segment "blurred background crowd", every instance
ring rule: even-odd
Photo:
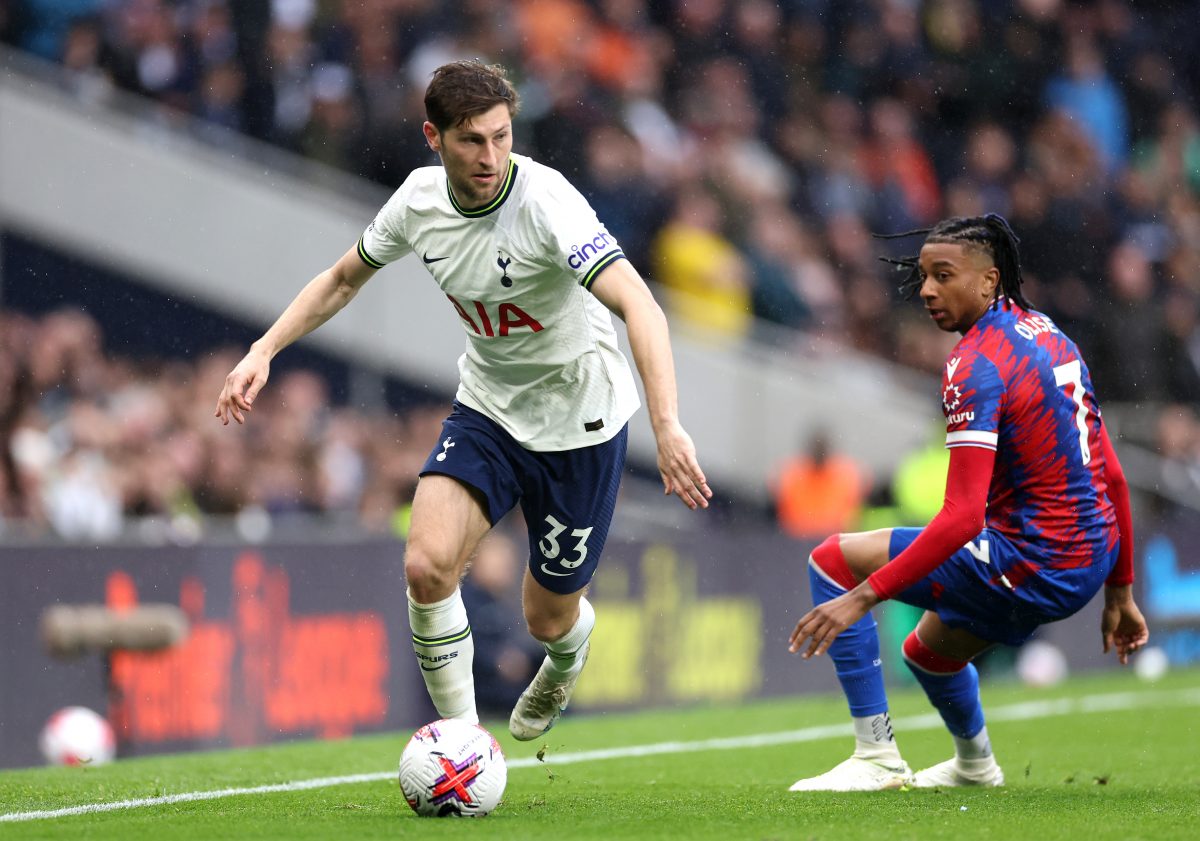
[[[716,342],[772,342],[782,354],[813,345],[844,346],[929,373],[937,372],[956,337],[939,334],[916,303],[896,294],[898,274],[877,257],[915,253],[919,241],[872,238],[925,227],[950,215],[1004,214],[1021,237],[1027,296],[1080,344],[1104,406],[1200,489],[1200,58],[1195,48],[1200,3],[1175,0],[516,0],[0,0],[0,41],[61,64],[76,95],[94,102],[125,89],[152,99],[163,122],[199,118],[217,143],[231,129],[391,187],[431,159],[420,132],[423,90],[433,67],[467,56],[506,64],[524,99],[515,148],[561,170],[581,189],[667,306],[674,327]],[[154,514],[179,519],[205,513],[316,511],[358,520],[373,530],[402,532],[404,506],[445,407],[383,416],[335,406],[319,376],[296,371],[271,383],[245,436],[225,436],[210,416],[219,386],[241,349],[193,363],[129,359],[105,349],[100,326],[77,311],[34,317],[0,312],[0,517],[38,521],[65,535],[98,537],[119,531],[123,515]],[[796,533],[852,527],[882,487],[894,503],[902,477],[866,477],[820,437],[797,443],[798,456],[771,479],[781,524]],[[839,501],[838,511],[815,524],[803,514],[814,506],[786,497],[801,479],[810,501]],[[937,460],[931,496],[941,501]]]

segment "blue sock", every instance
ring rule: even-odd
[[[969,663],[959,672],[947,674],[926,672],[906,658],[905,662],[923,688],[930,701],[940,714],[951,734],[961,739],[970,739],[976,736],[985,726],[984,716],[979,694],[978,674],[974,665]]]
[[[879,642],[874,617],[869,613],[845,630],[830,646],[828,651],[849,704],[851,715],[855,717],[865,717],[887,712],[888,706],[881,666]],[[845,590],[827,581],[809,564],[809,575],[814,605],[823,603],[844,594]]]

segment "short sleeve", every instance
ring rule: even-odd
[[[363,262],[372,267],[378,269],[410,253],[413,249],[404,236],[405,224],[404,214],[407,207],[407,195],[410,184],[407,180],[380,210],[360,237],[357,247],[358,255]]]
[[[553,173],[548,179],[547,189],[538,197],[536,218],[538,245],[547,263],[559,267],[581,285],[588,289],[602,270],[624,256],[616,239],[606,228],[583,196],[558,173]]]
[[[1005,392],[1004,383],[995,365],[986,357],[973,350],[966,350],[960,354],[952,355],[947,362],[943,375],[942,406],[947,424],[946,447],[974,446],[995,450],[997,446],[999,425]]]

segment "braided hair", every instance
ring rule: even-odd
[[[1033,308],[1025,298],[1021,288],[1023,282],[1019,258],[1019,239],[1006,220],[998,214],[990,213],[981,217],[952,217],[937,223],[934,227],[887,235],[876,234],[876,238],[889,239],[925,235],[924,243],[955,243],[980,248],[990,256],[1001,277],[996,292],[996,303],[1002,297],[1014,302],[1028,311]],[[918,257],[896,259],[883,257],[879,259],[908,271],[898,290],[909,299],[919,290],[922,283]]]

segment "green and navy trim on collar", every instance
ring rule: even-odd
[[[624,254],[619,250],[610,253],[599,260],[588,272],[580,282],[582,286],[590,291],[590,287],[597,276],[606,268],[611,265],[616,261],[624,258]]]
[[[447,178],[447,191],[451,204],[460,215],[467,218],[479,218],[490,214],[502,206],[512,192],[518,170],[516,163],[510,155],[508,169],[505,179],[496,196],[488,204],[478,208],[468,209],[461,206],[457,201],[450,187],[449,181]]]
[[[361,260],[367,265],[373,268],[378,269],[384,268],[385,264],[380,262],[369,255],[365,248],[362,235],[360,237],[357,246],[357,253]]]

